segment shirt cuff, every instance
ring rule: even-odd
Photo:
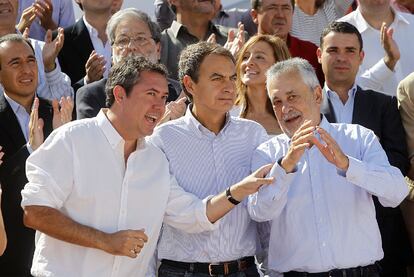
[[[60,71],[57,65],[53,70],[49,72],[45,72],[45,76],[48,84],[52,84],[60,82]]]
[[[346,172],[345,176],[347,180],[354,184],[361,183],[362,177],[363,179],[366,171],[365,164],[361,161],[352,157],[348,156],[349,162],[348,170]]]

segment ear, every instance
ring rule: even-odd
[[[113,89],[114,101],[117,103],[122,103],[127,96],[126,93],[125,89],[121,86],[120,85],[116,85]]]
[[[360,66],[362,64],[365,56],[365,53],[362,49],[359,54],[360,60]]]
[[[253,9],[251,9],[250,14],[254,23],[257,25],[258,25],[258,15],[257,10]]]
[[[156,46],[156,52],[158,62],[160,59],[161,44],[160,42],[157,42],[155,48]]]
[[[321,65],[322,64],[321,57],[322,53],[322,49],[320,47],[318,48],[317,48],[316,52],[318,61]]]
[[[313,89],[315,90],[313,91],[316,103],[320,105],[322,102],[323,95],[322,93],[322,89],[319,85]]]
[[[186,74],[183,78],[183,84],[187,91],[187,92],[193,96],[194,96],[195,84],[191,77],[187,75]]]

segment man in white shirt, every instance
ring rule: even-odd
[[[389,95],[395,96],[399,82],[412,72],[414,71],[414,55],[412,49],[412,45],[414,45],[414,26],[414,15],[409,14],[396,11],[390,6],[390,0],[377,1],[369,0],[360,0],[358,8],[355,11],[338,20],[348,22],[355,26],[361,34],[363,39],[365,51],[365,56],[358,75],[358,84],[364,88],[379,91]]]
[[[150,135],[164,113],[168,92],[165,67],[142,57],[127,57],[113,67],[106,86],[108,109],[101,110],[97,117],[77,121],[53,133],[41,148],[30,156],[27,162],[27,174],[29,182],[22,192],[26,225],[40,231],[31,273],[36,276],[145,276],[150,261],[153,256],[162,222],[188,232],[199,232],[217,229],[221,224],[217,221],[235,206],[234,202],[241,200],[264,184],[272,183],[272,178],[263,178],[270,169],[269,165],[229,187],[226,193],[205,196],[203,201],[183,190],[169,171],[168,161],[159,149],[145,140],[145,136]]]
[[[280,62],[270,68],[267,74],[267,88],[277,118],[284,133],[259,146],[252,158],[252,169],[271,162],[276,162],[269,176],[274,176],[277,185],[263,188],[249,198],[248,206],[250,215],[257,221],[265,221],[272,220],[269,250],[269,268],[278,272],[283,272],[286,277],[309,276],[316,272],[320,276],[361,276],[372,277],[379,276],[378,269],[375,263],[383,257],[380,234],[375,215],[375,210],[372,195],[376,195],[382,205],[395,207],[404,199],[408,191],[403,177],[398,168],[390,166],[385,153],[373,132],[359,125],[343,124],[331,124],[319,113],[322,100],[322,91],[312,67],[308,62],[302,59],[295,58],[290,60]]]

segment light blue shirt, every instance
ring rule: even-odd
[[[305,151],[294,172],[287,174],[277,162],[288,153],[290,140],[284,133],[261,145],[253,155],[252,170],[271,162],[276,162],[270,174],[275,177],[275,184],[261,188],[259,192],[249,197],[248,208],[252,218],[258,221],[272,220],[269,250],[269,268],[278,272],[298,271],[311,272],[322,272],[337,268],[348,268],[368,265],[383,258],[380,233],[376,219],[372,195],[377,196],[381,204],[387,207],[395,207],[404,199],[408,192],[403,176],[398,169],[390,165],[386,155],[373,132],[359,125],[347,124],[330,124],[324,117],[320,126],[326,130],[338,144],[349,159],[349,169],[345,172],[341,172],[333,165],[327,161],[315,146]]]
[[[256,122],[227,115],[225,126],[217,135],[204,127],[188,110],[185,116],[166,123],[155,130],[150,140],[155,144],[165,153],[170,165],[170,171],[184,190],[202,198],[222,192],[228,187],[240,181],[250,174],[252,154],[261,143],[267,140],[268,136],[264,128]],[[250,256],[256,254],[256,223],[250,219],[247,209],[247,198],[221,219],[219,228],[213,231],[196,234],[189,234],[167,225],[163,229],[158,246],[158,258],[187,262],[214,262],[235,260],[245,256]]]
[[[332,91],[325,83],[325,87],[326,95],[332,104],[335,116],[337,122],[346,123],[352,123],[353,112],[355,96],[357,88],[358,87],[354,84],[352,88],[348,91],[348,98],[345,104],[343,104],[338,94],[334,91]]]

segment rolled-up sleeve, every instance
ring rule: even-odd
[[[61,208],[67,197],[71,192],[73,184],[73,160],[70,142],[65,137],[65,133],[54,131],[48,138],[38,149],[31,154],[26,163],[26,173],[28,182],[22,191],[22,207],[32,205],[37,205],[46,206],[58,209]]]
[[[166,211],[163,222],[173,227],[184,231],[188,233],[197,233],[205,231],[211,231],[218,228],[220,220],[213,223],[210,222],[206,214],[208,201],[215,195],[208,196],[202,200],[198,198],[194,195],[185,191],[176,181],[175,177],[171,177],[171,188],[168,200]]]

